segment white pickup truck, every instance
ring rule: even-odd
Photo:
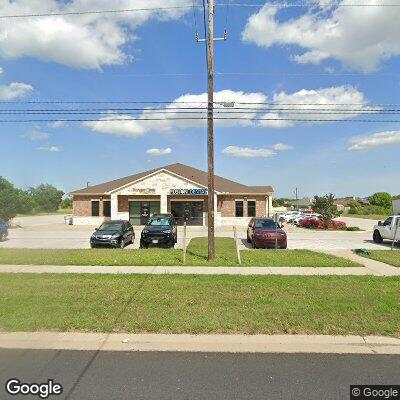
[[[375,243],[382,243],[385,239],[393,241],[393,239],[400,242],[400,215],[394,215],[396,216],[391,216],[387,218],[384,222],[380,221],[374,227],[373,235],[373,239]]]

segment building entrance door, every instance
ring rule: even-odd
[[[158,214],[160,211],[160,201],[129,201],[129,219],[132,225],[146,225],[147,221],[154,214]]]
[[[174,216],[176,220],[178,225],[183,225],[184,221],[186,220],[187,225],[198,226],[204,226],[203,215],[203,201],[171,201],[171,212]]]

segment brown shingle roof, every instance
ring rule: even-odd
[[[155,172],[163,169],[193,181],[205,187],[208,185],[207,180],[207,173],[201,170],[178,163],[173,164],[143,172],[126,177],[93,186],[72,192],[72,194],[77,195],[100,194],[104,194],[142,178]],[[215,190],[219,192],[234,193],[258,193],[263,194],[273,192],[273,188],[270,186],[247,186],[215,175]]]

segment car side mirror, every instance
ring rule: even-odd
[[[99,229],[100,228],[95,228],[95,231],[98,231]]]
[[[382,226],[382,224],[383,226],[382,221],[378,221],[378,226]]]

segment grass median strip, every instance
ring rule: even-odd
[[[177,249],[165,249],[155,248],[135,250],[105,249],[10,249],[1,248],[0,253],[0,264],[23,265],[114,265],[118,266],[129,265],[144,266],[148,265],[155,266],[182,266],[182,251]],[[350,260],[323,253],[314,252],[306,250],[242,250],[242,266],[280,266],[303,267],[356,267],[360,265]],[[207,261],[207,238],[195,238],[190,241],[187,251],[187,266],[238,266],[236,255],[235,244],[233,238],[216,238],[216,250],[217,256],[215,261],[211,262]]]
[[[370,250],[370,255],[366,255],[362,254],[361,255],[367,258],[371,258],[371,259],[385,263],[396,267],[400,267],[400,251],[398,250]]]
[[[152,276],[132,275],[126,276],[114,275],[0,274],[0,331],[63,331],[183,333],[308,334],[344,334],[400,336],[400,277],[327,277],[271,276],[262,277],[224,276],[190,276],[172,275]],[[134,293],[132,301],[125,305]],[[114,318],[123,310],[119,318]]]

